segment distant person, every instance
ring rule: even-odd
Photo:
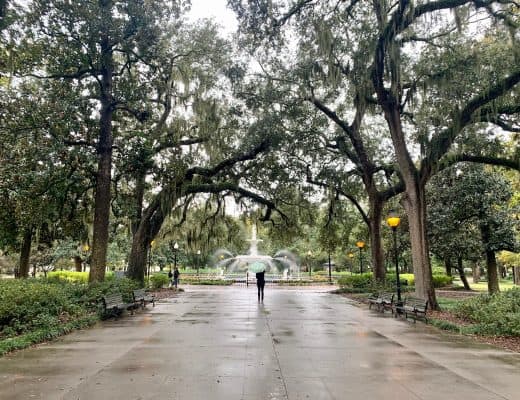
[[[171,269],[170,270],[168,273],[169,283],[169,287],[172,287],[173,285],[173,273]]]
[[[173,276],[173,280],[175,289],[177,289],[179,280],[180,273],[177,267],[175,265]]]
[[[265,271],[261,272],[256,273],[256,281],[258,292],[258,302],[263,302],[264,298],[265,277]]]

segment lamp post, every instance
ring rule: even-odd
[[[353,263],[354,253],[350,252],[349,251],[348,256],[350,260],[350,270],[352,276],[353,274]]]
[[[90,247],[88,243],[87,243],[83,245],[82,249],[85,253],[85,261],[84,272],[86,272],[88,256],[88,253],[90,249]]]
[[[148,279],[150,276],[151,266],[151,262],[152,250],[155,244],[155,242],[153,239],[150,243],[150,246],[148,256],[148,264],[147,273]]]
[[[177,253],[179,249],[179,246],[177,242],[176,241],[172,247],[172,250],[174,254],[174,270],[177,266]]]
[[[363,273],[362,258],[362,250],[365,245],[365,242],[361,240],[360,240],[356,242],[356,245],[359,249],[360,268],[360,272],[361,274]]]
[[[196,259],[197,265],[196,264],[197,273],[197,278],[199,275],[200,259],[201,251],[199,250],[197,250],[197,261]]]
[[[388,226],[392,229],[393,234],[394,250],[395,263],[396,275],[396,283],[397,295],[398,305],[402,305],[401,292],[401,285],[399,273],[398,259],[397,248],[397,237],[396,230],[400,223],[400,217],[392,210],[387,217],[387,222]]]
[[[311,261],[312,253],[310,250],[307,253],[307,257],[309,273],[309,279],[311,279],[312,271]]]
[[[328,270],[329,280],[329,284],[332,284],[331,266],[331,255],[329,250],[328,255]]]

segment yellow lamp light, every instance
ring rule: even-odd
[[[392,211],[387,218],[387,223],[390,228],[394,229],[398,227],[400,223],[400,218],[396,213]]]
[[[365,246],[365,242],[361,240],[360,240],[356,242],[356,246],[360,249],[361,249]]]

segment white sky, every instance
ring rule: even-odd
[[[191,10],[188,15],[190,19],[194,20],[204,18],[210,18],[215,20],[222,28],[223,33],[227,35],[235,32],[238,24],[233,11],[227,8],[227,0],[191,0]]]

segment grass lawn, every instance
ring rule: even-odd
[[[487,285],[487,281],[480,282],[476,284],[471,282],[472,281],[471,277],[468,277],[469,284],[472,290],[478,291],[487,292],[488,288]],[[513,284],[512,280],[500,280],[499,283],[499,287],[501,291],[511,289],[517,285]],[[455,278],[453,282],[453,285],[462,287],[463,285],[459,278]]]

